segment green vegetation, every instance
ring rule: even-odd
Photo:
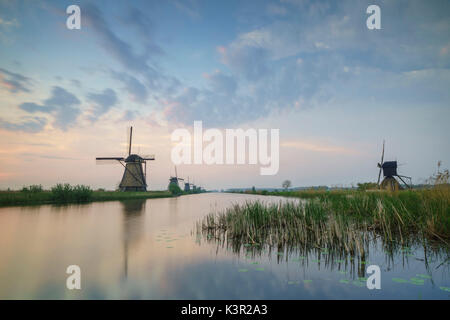
[[[56,186],[52,187],[51,192],[52,196],[52,200],[56,202],[86,202],[92,199],[93,192],[89,186],[80,185],[72,186],[69,184],[57,184]]]
[[[172,195],[176,196],[182,194],[182,191],[178,184],[172,183],[170,183],[169,186],[169,191]]]
[[[267,205],[259,201],[249,202],[243,205],[235,205],[222,212],[210,214],[197,224],[197,230],[213,239],[230,244],[233,248],[238,250],[242,244],[250,244],[259,247],[268,244],[283,252],[284,248],[295,247],[304,250],[316,249],[322,252],[336,252],[364,257],[372,240],[379,239],[385,247],[401,250],[416,242],[447,248],[450,240],[450,189],[447,185],[437,188],[423,190],[391,192],[329,191],[307,191],[273,192],[267,194],[288,196],[309,199],[296,202],[290,201],[277,204]]]
[[[77,203],[101,201],[155,198],[171,197],[173,195],[168,191],[131,192],[109,191],[100,190],[94,191],[88,186],[80,185],[72,186],[68,184],[57,184],[56,186],[52,187],[50,191],[46,190],[43,190],[42,186],[35,186],[23,187],[21,191],[0,191],[0,206],[15,206],[58,203]]]
[[[359,192],[360,191],[373,190],[378,189],[378,187],[377,183],[372,182],[369,182],[365,183],[359,183],[357,184]]]

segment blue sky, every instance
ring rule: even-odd
[[[270,1],[180,1],[2,1],[0,5],[0,142],[1,158],[0,187],[15,187],[32,183],[53,184],[62,180],[112,188],[120,178],[121,167],[98,167],[91,161],[96,156],[113,154],[122,150],[126,126],[133,125],[141,134],[136,146],[157,155],[150,185],[156,189],[165,187],[172,166],[169,160],[170,133],[177,127],[192,127],[194,120],[203,120],[205,127],[230,128],[280,128],[281,149],[279,174],[271,177],[259,177],[257,167],[202,167],[188,166],[179,169],[186,175],[197,176],[209,189],[256,185],[264,187],[279,186],[284,179],[291,179],[294,185],[344,185],[376,179],[382,139],[387,139],[386,156],[405,164],[399,169],[419,182],[433,173],[438,160],[449,163],[448,121],[450,113],[450,1],[325,1],[290,0]],[[81,30],[67,30],[65,9],[73,3],[81,7]],[[372,3],[381,7],[381,30],[368,30],[366,9]],[[78,167],[81,174],[75,174],[73,169]]]

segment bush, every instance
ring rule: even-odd
[[[172,182],[169,186],[169,190],[172,194],[173,195],[178,195],[182,193],[180,192],[182,192],[180,188],[177,184],[173,183]]]
[[[25,192],[36,193],[43,192],[43,190],[42,185],[30,185],[29,187],[25,187],[25,185],[22,189],[21,192]]]
[[[373,189],[377,189],[378,187],[377,183],[369,182],[365,183],[359,183],[357,184],[358,188],[358,191],[364,191]]]
[[[74,187],[73,188],[72,190],[75,201],[84,202],[90,200],[92,196],[93,191],[91,190],[89,186],[80,185],[78,185]]]
[[[58,184],[51,189],[52,195],[52,199],[61,202],[70,202],[68,201],[84,202],[90,200],[92,196],[93,192],[89,186],[79,185],[73,187],[69,184]]]

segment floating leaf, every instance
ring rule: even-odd
[[[288,283],[287,281],[288,285],[292,285],[296,283],[293,281],[288,281]]]
[[[441,290],[448,292],[450,292],[450,287],[446,287],[442,286],[438,288],[442,289]]]
[[[347,274],[347,271],[344,271],[342,270],[338,272],[341,274]]]
[[[404,279],[400,278],[392,278],[393,281],[399,283],[408,283],[408,281]]]
[[[368,278],[366,277],[360,277],[359,276],[358,281],[366,282]]]
[[[260,267],[259,268],[255,268],[256,271],[264,271],[264,268]]]
[[[352,284],[359,287],[363,287],[364,285],[364,283],[359,281],[353,281]]]
[[[303,281],[305,284],[310,283],[313,281],[311,280],[303,280]]]
[[[255,265],[259,264],[260,263],[256,261],[254,262],[251,263]]]
[[[242,272],[248,272],[248,269],[240,269],[237,271]]]
[[[425,281],[423,279],[415,277],[413,277],[409,279],[412,281],[421,282]]]
[[[343,263],[346,261],[341,259],[340,260],[336,260],[337,263]]]
[[[282,252],[278,252],[277,255],[282,256],[285,254]]]
[[[340,281],[338,282],[345,284],[349,284],[349,280],[345,279],[340,279]]]
[[[423,274],[416,274],[416,276],[422,278],[426,279],[430,279],[433,278],[429,275]]]

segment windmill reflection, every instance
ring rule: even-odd
[[[124,277],[127,278],[128,274],[128,258],[129,252],[139,241],[142,238],[144,226],[144,216],[146,203],[146,199],[135,199],[133,200],[129,200],[121,201],[123,208],[122,214],[123,218],[123,237],[124,259]]]

